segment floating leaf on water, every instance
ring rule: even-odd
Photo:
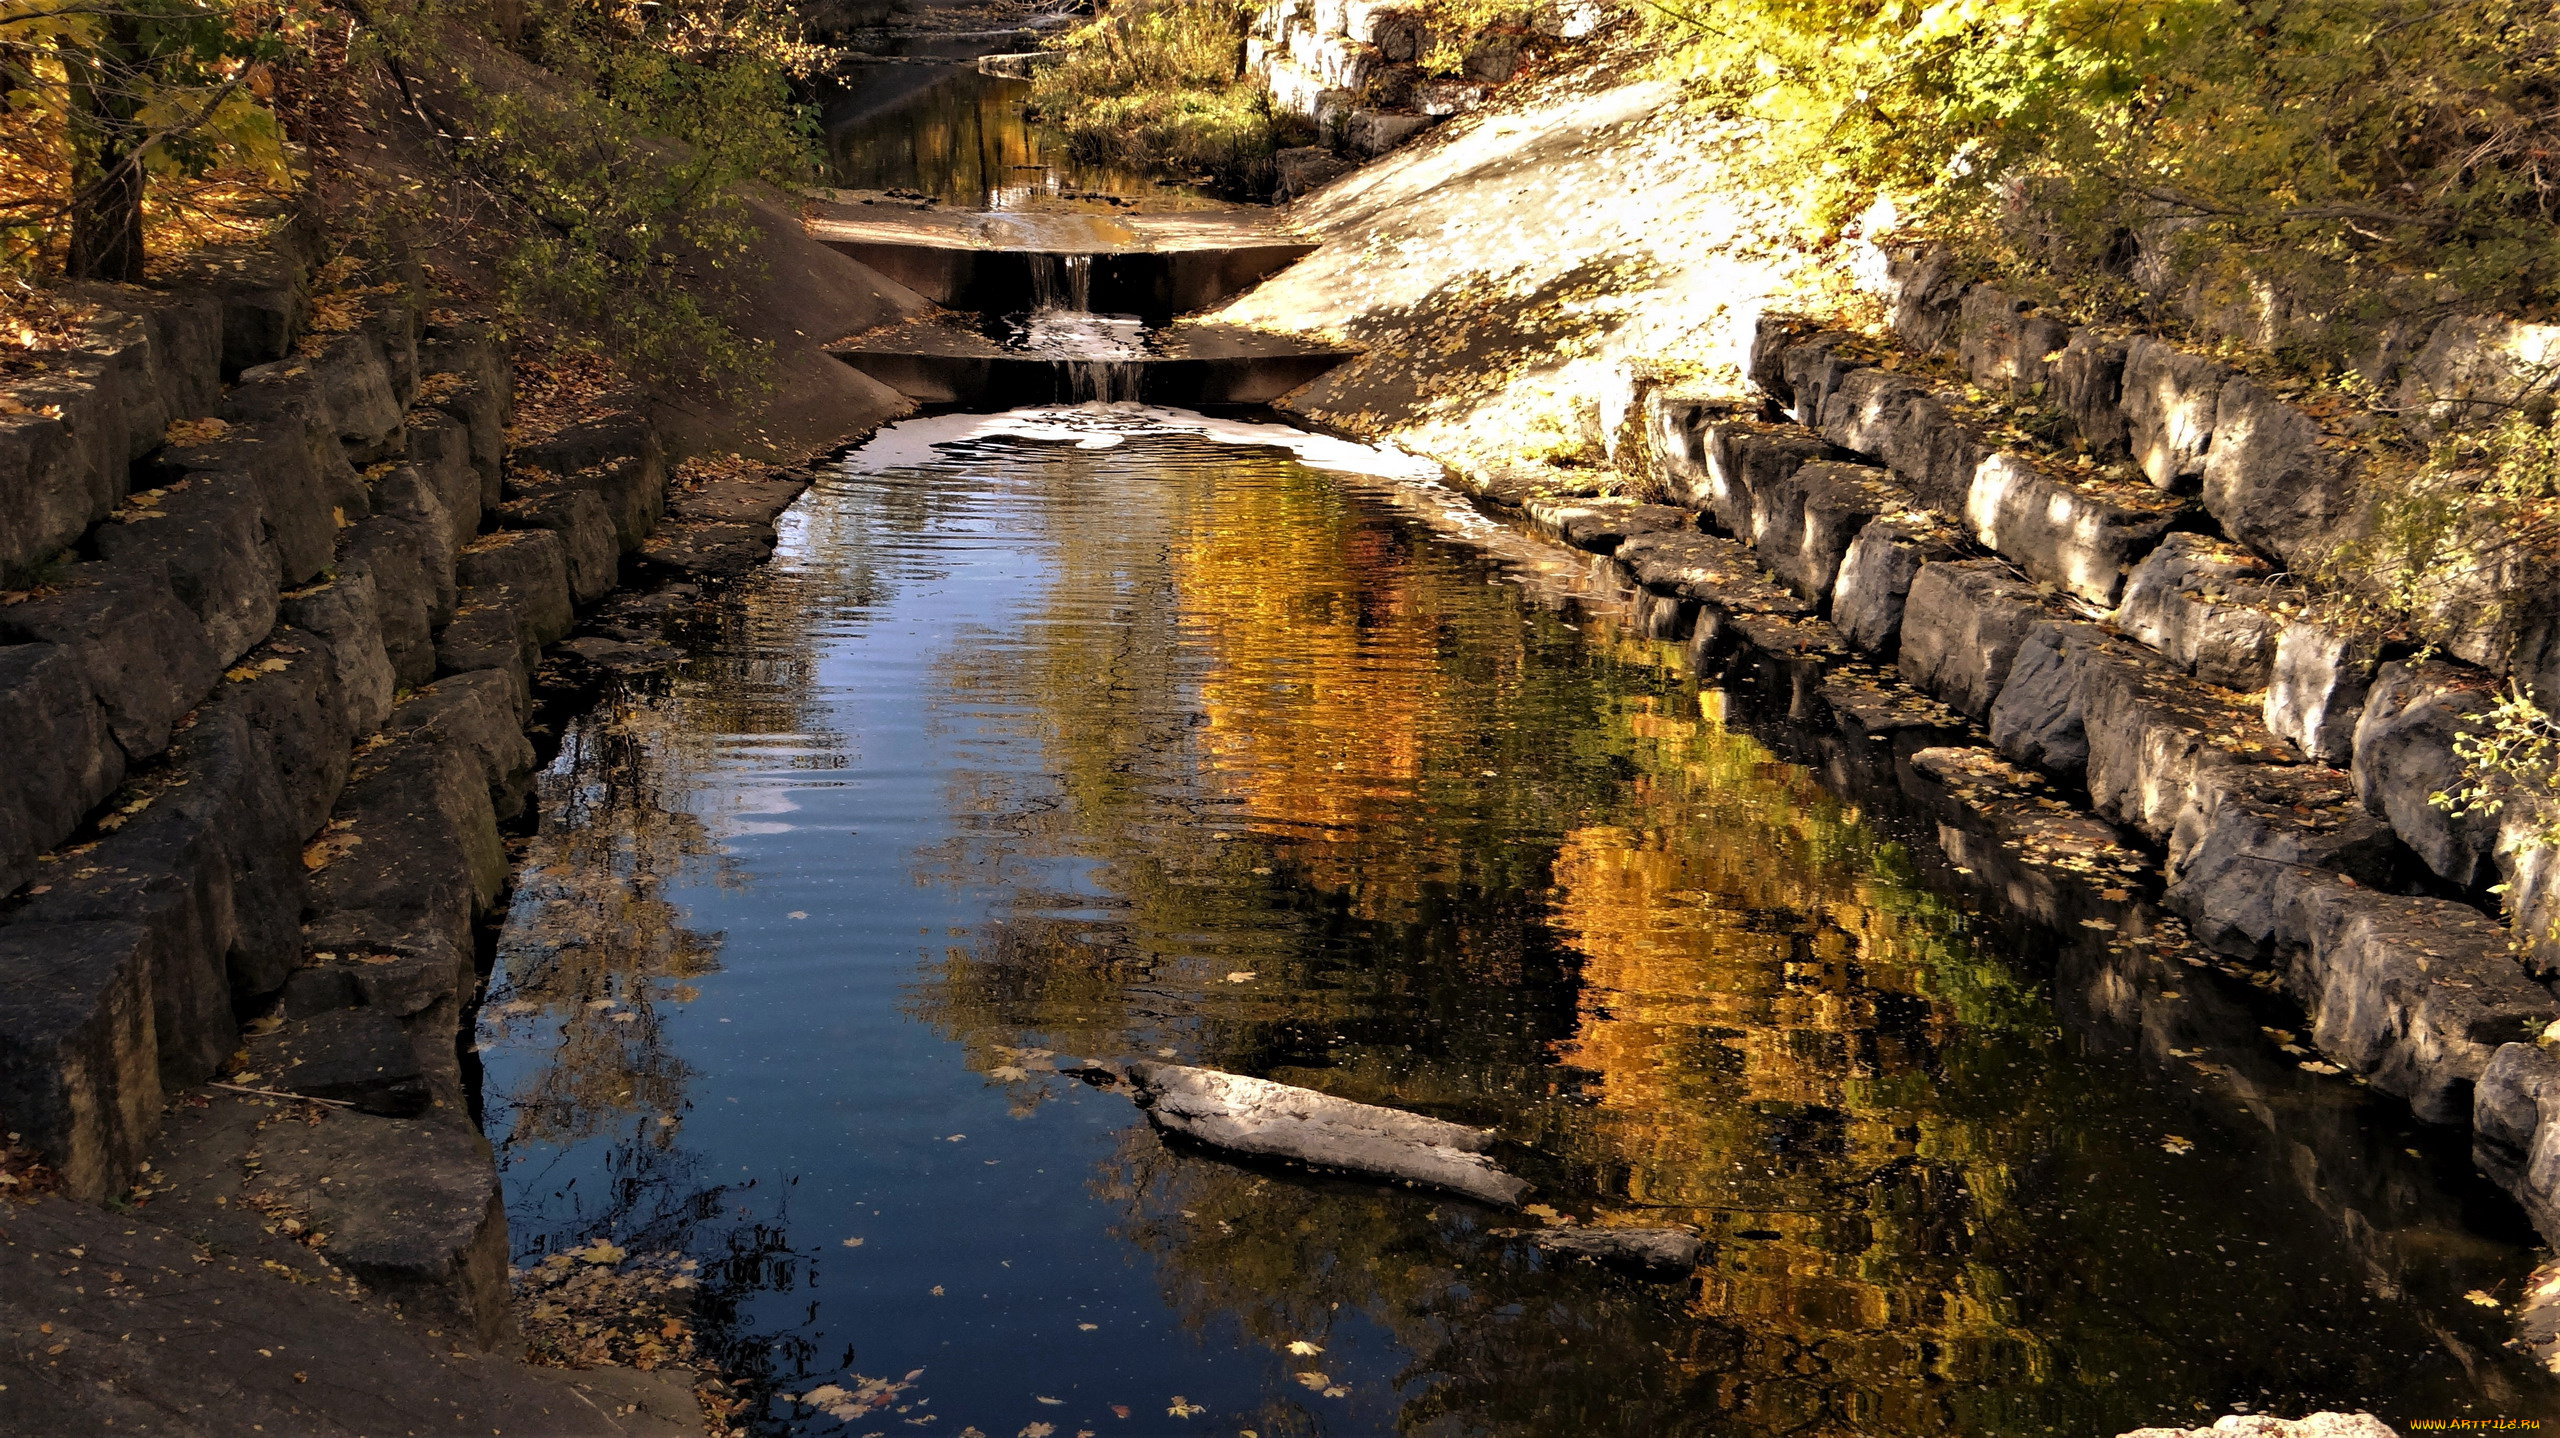
[[[2182,1136],[2170,1135],[2163,1138],[2162,1149],[2173,1155],[2182,1155],[2192,1151],[2195,1146],[2192,1141]]]
[[[841,1242],[843,1246],[849,1248],[857,1248],[863,1245],[866,1240],[862,1237],[857,1236],[844,1238]]]
[[[1287,1351],[1294,1355],[1311,1356],[1323,1352],[1322,1346],[1305,1340],[1294,1340],[1287,1345]]]
[[[1232,971],[1225,976],[1227,982],[1240,984],[1250,982],[1256,978],[1256,971],[1245,970],[1241,971]]]
[[[1318,1371],[1307,1371],[1294,1374],[1296,1381],[1307,1388],[1320,1391],[1332,1385],[1328,1375]]]
[[[1055,1425],[1047,1422],[1033,1422],[1020,1429],[1017,1438],[1049,1438],[1056,1432]],[[1045,1402],[1056,1402],[1059,1400],[1041,1400]]]
[[[945,1296],[945,1288],[941,1285],[936,1285],[931,1288],[930,1292],[932,1296]]]
[[[1207,1411],[1205,1406],[1189,1403],[1183,1395],[1173,1395],[1167,1411],[1169,1415],[1179,1418],[1188,1418]],[[1115,1411],[1125,1414],[1124,1410],[1115,1405]]]
[[[2475,1289],[2467,1292],[2464,1296],[2468,1301],[2484,1307],[2495,1308],[2503,1307],[2500,1301],[2485,1291]]]
[[[1076,1325],[1080,1331],[1093,1331],[1097,1330],[1099,1325],[1088,1322],[1081,1322]]]
[[[2320,1075],[2335,1075],[2345,1072],[2340,1066],[2321,1060],[2314,1059],[2301,1061],[2297,1066],[2303,1070]]]
[[[989,1069],[988,1078],[1001,1082],[1017,1082],[1029,1078],[1028,1072],[1018,1065],[1008,1064]]]
[[[1064,1401],[1053,1397],[1035,1395],[1035,1401],[1046,1406],[1063,1406]]]

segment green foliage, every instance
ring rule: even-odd
[[[1886,201],[1897,215],[1965,242],[1978,256],[2025,266],[2096,265],[2130,233],[2177,242],[2188,263],[2240,259],[2259,272],[2314,272],[2376,295],[2399,285],[2514,307],[2549,298],[2560,278],[2560,105],[2560,14],[2529,0],[1857,0],[1653,0],[1684,46],[1698,95],[1710,105],[1761,121],[1779,173],[1799,187],[1814,226],[1833,233]]]
[[[2514,596],[2507,592],[2512,576],[2560,551],[2560,437],[2548,420],[2513,411],[2490,429],[2456,434],[2437,445],[2424,464],[2407,470],[2370,469],[2366,482],[2374,497],[2371,522],[2365,533],[2341,545],[2313,575],[2338,610],[2381,627],[2402,630],[2421,640],[2438,640],[2458,623],[2476,626],[2496,622]]]
[[[1271,158],[1279,149],[1311,138],[1302,122],[1274,113],[1267,93],[1244,74],[1244,46],[1254,7],[1241,0],[1140,0],[1110,10],[1052,42],[1065,58],[1036,73],[1030,103],[1033,116],[1062,130],[1072,155],[1087,162],[1130,161],[1165,174],[1186,178],[1204,175],[1221,190],[1240,195],[1267,193],[1273,181]]]
[[[2497,816],[2514,805],[2536,816],[2528,840],[2534,848],[2560,843],[2560,722],[2520,687],[2511,687],[2483,714],[2454,739],[2454,751],[2465,770],[2454,787],[2430,796],[2435,806],[2457,816]]]
[[[769,356],[739,336],[725,317],[751,252],[754,226],[738,187],[751,181],[804,182],[814,169],[815,127],[793,84],[828,57],[802,41],[789,11],[761,0],[687,0],[634,6],[567,0],[532,11],[513,36],[514,49],[566,84],[533,83],[496,72],[454,76],[455,114],[443,119],[452,158],[474,200],[496,211],[497,225],[484,233],[509,311],[555,323],[569,340],[597,349],[644,378],[733,389],[759,382]],[[437,45],[453,18],[427,9],[380,27],[385,56],[399,74],[437,71]]]

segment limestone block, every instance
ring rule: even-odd
[[[1468,77],[1490,84],[1501,84],[1513,77],[1526,57],[1524,46],[1516,35],[1497,31],[1479,36],[1465,52],[1463,66]]]
[[[1687,510],[1613,497],[1582,498],[1534,499],[1526,506],[1532,518],[1575,547],[1602,554],[1613,553],[1632,535],[1693,530],[1694,520]]]
[[[2257,721],[2257,707],[2176,671],[2164,661],[2131,646],[2087,647],[2078,653],[2081,718],[2088,749],[2086,781],[2096,811],[2159,842],[2167,843],[2204,790],[2208,770],[2230,765],[2292,763],[2292,755],[2267,739]]]
[[[1870,366],[1847,373],[1822,411],[1821,436],[1846,450],[1871,459],[1884,459],[1912,404],[1930,392],[1927,385],[1906,375]]]
[[[2036,623],[2021,642],[1986,720],[1993,744],[2010,760],[2068,780],[2081,779],[2089,753],[2082,710],[2081,671],[2090,652],[2110,645],[2126,648],[2103,628],[2087,621],[2056,619]]]
[[[1700,604],[1720,614],[1761,613],[1800,616],[1813,614],[1815,604],[1775,585],[1764,577],[1757,553],[1733,539],[1690,531],[1660,531],[1628,537],[1614,556],[1647,590]]]
[[[201,475],[223,476],[249,488],[256,498],[264,546],[272,551],[281,584],[292,586],[306,584],[328,566],[334,554],[338,524],[336,487],[299,431],[281,422],[231,424],[219,435],[196,443],[164,446],[150,461],[151,484],[161,488],[186,483]]]
[[[2069,418],[2089,452],[2105,460],[2129,453],[2130,432],[2123,404],[2127,345],[2084,328],[2072,332],[2054,365],[2048,394],[2053,404]]]
[[[286,1091],[345,1102],[366,1113],[395,1117],[412,1117],[427,1109],[431,1096],[417,1054],[396,1017],[368,1007],[334,1007],[291,1020],[279,1033],[259,1044],[253,1056],[261,1068],[272,1072],[275,1086]]]
[[[447,956],[472,952],[471,926],[502,893],[507,872],[484,764],[460,746],[420,732],[368,753],[341,798],[330,827],[314,845],[305,941],[313,951]]]
[[[2122,381],[2122,403],[2132,455],[2154,487],[2191,491],[2204,476],[2205,458],[2216,427],[2221,387],[2231,374],[2224,366],[2202,357],[2186,354],[2151,335],[2137,335],[2128,342]]]
[[[408,466],[394,466],[377,485],[375,496],[380,512],[347,531],[338,567],[341,576],[360,575],[370,578],[384,648],[400,684],[415,684],[432,675],[434,666],[432,635],[451,615],[455,592],[450,522],[434,492]]]
[[[1960,302],[1957,331],[1959,363],[1969,379],[1981,389],[2023,397],[2043,394],[2049,386],[2054,356],[2067,342],[2069,329],[2055,319],[2026,314],[2026,302],[1984,284],[1968,289]]]
[[[2308,414],[2264,391],[2246,378],[2234,376],[2222,383],[2217,400],[2214,432],[2202,467],[2203,503],[2231,536],[2278,557],[2297,570],[2312,571],[2349,535],[2359,507],[2359,461],[2352,451],[2324,449],[2322,430]]]
[[[2370,810],[2384,818],[2433,872],[2463,889],[2489,884],[2499,825],[2494,815],[2454,815],[2434,804],[2432,796],[2460,786],[2463,768],[2452,742],[2494,700],[2489,676],[2439,661],[2386,663],[2378,670],[2354,738],[2353,769],[2360,797]]]
[[[75,649],[49,644],[21,644],[0,647],[0,732],[7,732],[18,752],[43,756],[42,763],[16,763],[0,768],[0,893],[13,891],[36,871],[35,856],[70,835],[92,808],[122,783],[127,768],[124,751],[113,742],[107,714]]]
[[[1831,594],[1848,548],[1869,522],[1883,515],[1910,513],[1913,506],[1910,494],[1879,469],[1825,460],[1799,466],[1755,495],[1753,540],[1765,566],[1799,593],[1815,600]]]
[[[307,377],[316,388],[322,415],[355,463],[368,463],[398,453],[403,406],[398,402],[380,345],[368,334],[360,330],[306,339],[303,354],[242,372],[243,385],[277,382]]]
[[[239,715],[257,772],[277,784],[286,812],[279,825],[278,845],[299,851],[302,840],[324,823],[349,777],[353,747],[379,725],[367,701],[349,695],[346,666],[319,635],[286,626],[243,667],[198,720],[198,731],[225,712]]]
[[[149,491],[95,530],[91,545],[105,563],[140,569],[156,567],[166,573],[174,594],[199,621],[216,666],[226,666],[264,639],[275,623],[282,568],[266,524],[264,491],[240,475],[213,473],[193,476],[157,492],[157,502],[142,503]]]
[[[1898,650],[1908,592],[1922,565],[1961,557],[1961,543],[1952,528],[1923,515],[1875,519],[1860,529],[1842,557],[1830,600],[1832,620],[1846,642],[1869,654],[1890,655]]]
[[[2547,1241],[2560,1241],[2560,1056],[2534,1042],[2513,1042],[2498,1046],[2475,1084],[2472,1109],[2475,1164],[2515,1198]]]
[[[1740,420],[1756,403],[1715,395],[1704,395],[1658,384],[1645,390],[1641,404],[1644,468],[1662,483],[1672,503],[1695,509],[1709,508],[1711,501],[1711,432],[1717,424]]]
[[[2115,622],[2126,635],[2151,647],[2207,683],[2251,693],[2268,687],[2285,618],[2277,609],[2278,595],[2263,582],[2273,572],[2265,562],[2240,547],[2196,533],[2171,533],[2135,568],[2123,591]]]
[[[1350,39],[1375,46],[1382,59],[1396,63],[1409,63],[1417,59],[1425,46],[1426,27],[1421,11],[1405,4],[1388,3],[1384,0],[1350,0],[1345,6],[1345,32]]]
[[[327,495],[337,524],[352,524],[372,514],[371,493],[355,472],[318,375],[306,364],[288,360],[247,370],[225,398],[222,417],[235,425],[272,425],[288,436],[298,436]]]
[[[1857,354],[1865,348],[1857,337],[1844,332],[1826,331],[1784,349],[1778,358],[1788,394],[1783,402],[1797,422],[1819,431],[1831,396],[1852,372],[1868,366]]]
[[[212,685],[220,671],[213,644],[197,617],[180,601],[159,564],[98,562],[68,566],[55,593],[0,608],[0,643],[56,643],[77,658],[92,693],[104,709],[114,739],[129,760],[151,757],[166,747],[174,724]]]
[[[72,543],[112,504],[105,477],[87,463],[83,448],[62,418],[40,412],[0,414],[0,580],[16,583]]]
[[[359,737],[373,733],[387,716],[398,681],[381,630],[381,605],[370,573],[349,572],[329,583],[281,596],[280,615],[284,623],[316,639],[315,651],[330,668],[350,733]]]
[[[109,921],[52,924],[0,923],[0,990],[10,997],[0,1008],[0,1115],[55,1167],[68,1194],[95,1202],[122,1190],[157,1129],[162,1110],[148,931],[138,923]]]
[[[1813,317],[1766,310],[1755,321],[1747,368],[1747,378],[1782,406],[1792,406],[1796,400],[1785,376],[1785,352],[1824,333],[1822,323]]]
[[[2278,631],[2264,707],[2265,727],[2322,764],[2343,767],[2351,761],[2355,736],[2379,661],[2380,645],[2377,636],[2352,626],[2295,618]]]
[[[647,537],[665,510],[668,469],[663,447],[654,429],[641,416],[617,415],[569,428],[549,440],[516,451],[506,488],[510,499],[540,500],[568,486],[594,491],[611,517],[616,550],[634,549]]]
[[[2431,430],[2439,432],[2496,418],[2519,408],[2549,410],[2555,367],[2560,367],[2560,325],[2515,321],[2492,316],[2452,316],[2440,323],[2404,368],[2397,401],[2403,409],[2414,412]]]
[[[436,637],[436,654],[440,674],[488,672],[500,675],[519,723],[530,718],[532,698],[531,679],[541,651],[528,637],[526,624],[513,600],[503,591],[464,587],[454,617]]]
[[[380,354],[395,405],[404,412],[414,403],[420,375],[419,340],[424,311],[419,293],[404,289],[379,298],[358,325],[358,330]]]
[[[568,576],[568,553],[560,535],[552,530],[499,530],[472,542],[457,558],[457,576],[463,585],[492,594],[503,593],[525,626],[524,637],[537,647],[565,638],[575,621]]]
[[[395,706],[384,733],[454,747],[474,761],[487,785],[494,815],[502,821],[520,813],[531,788],[536,758],[518,720],[514,697],[503,675],[488,669],[448,676],[422,688]]]
[[[1965,288],[1964,277],[1951,249],[1934,245],[1889,257],[1887,264],[1887,288],[1892,307],[1890,324],[1898,340],[1922,355],[1934,354],[1953,340]]]
[[[1883,436],[1882,459],[1924,505],[1952,517],[1963,515],[1976,472],[1994,451],[1989,438],[1962,417],[1954,396],[1934,392],[1912,398]]]
[[[312,1230],[328,1234],[321,1251],[418,1326],[435,1328],[491,1349],[514,1332],[506,1273],[506,1224],[491,1149],[479,1133],[458,1125],[336,1111],[315,1125],[289,1124],[267,1134],[260,1145],[261,1169],[245,1182],[251,1197],[307,1213]]]
[[[290,227],[260,243],[203,247],[178,262],[173,284],[206,294],[219,308],[220,362],[223,373],[230,374],[284,357],[308,318],[307,247]]]
[[[1694,500],[1710,513],[1718,526],[1738,537],[1750,537],[1754,531],[1755,494],[1778,483],[1802,465],[1831,455],[1830,445],[1794,427],[1736,420],[1710,426],[1706,439],[1704,482]]]
[[[458,548],[479,531],[484,497],[482,478],[472,459],[470,435],[462,424],[441,410],[422,407],[411,410],[406,420],[404,459],[437,495],[447,516],[449,542]]]
[[[1355,152],[1373,158],[1385,153],[1438,123],[1441,116],[1363,109],[1350,112],[1346,128],[1346,141]]]
[[[1283,203],[1311,193],[1350,171],[1351,164],[1321,146],[1300,146],[1277,151],[1273,158],[1277,178],[1274,197]],[[1313,115],[1313,93],[1283,102],[1279,79],[1282,72],[1274,70],[1274,102],[1288,113]],[[1306,108],[1297,108],[1302,98]]]
[[[2299,872],[2314,870],[2347,875],[2370,887],[2386,890],[2402,879],[2413,861],[2390,828],[2363,808],[2347,775],[2335,770],[2293,765],[2239,764],[2209,768],[2200,777],[2199,790],[2169,844],[2169,885],[2163,901],[2208,948],[2243,959],[2264,960],[2279,947],[2308,943],[2311,935],[2289,931],[2283,923],[2286,887]]]
[[[2112,605],[2133,565],[2157,543],[2177,517],[2177,506],[2144,496],[2077,481],[2009,452],[1995,452],[1975,469],[1962,517],[1976,539],[2013,561],[2031,577],[2095,603]]]
[[[2376,1089],[2405,1099],[2423,1122],[2458,1123],[2471,1118],[2474,1088],[2499,1046],[2531,1041],[2560,1016],[2560,1006],[2513,963],[2503,927],[2467,906],[2440,900],[2383,894],[2341,877],[2295,870],[2278,922],[2307,938],[2288,955],[2287,983],[2312,1016],[2312,1042],[2331,1059],[2366,1076]]]
[[[1996,559],[1925,563],[1912,581],[1906,600],[1897,661],[1909,683],[1978,721],[1987,716],[2023,640],[2037,624],[2058,616],[2048,600]]]

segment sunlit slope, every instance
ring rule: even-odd
[[[1293,395],[1286,406],[1362,436],[1383,437],[1447,460],[1485,462],[1574,452],[1596,441],[1596,414],[1630,362],[1670,362],[1739,387],[1744,347],[1757,314],[1805,265],[1772,237],[1782,228],[1783,201],[1740,182],[1720,159],[1719,123],[1685,111],[1673,81],[1647,77],[1634,58],[1620,54],[1564,73],[1515,81],[1483,112],[1455,120],[1295,205],[1291,219],[1324,245],[1312,256],[1226,307],[1221,319],[1363,346],[1367,354]]]

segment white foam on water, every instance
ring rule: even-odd
[[[1184,434],[1222,444],[1285,449],[1310,468],[1437,486],[1444,480],[1438,463],[1389,446],[1363,444],[1280,425],[1220,419],[1185,410],[1131,403],[1090,403],[1081,405],[1034,407],[990,414],[953,414],[906,420],[886,427],[840,462],[847,473],[871,473],[930,464],[949,458],[941,451],[975,441],[1004,438],[1108,450],[1140,436]]]

